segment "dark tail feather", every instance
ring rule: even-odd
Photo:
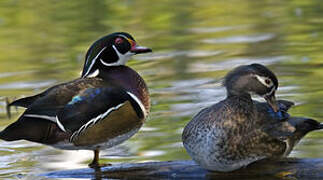
[[[10,141],[6,136],[4,132],[5,131],[1,131],[0,134],[0,139],[8,141]]]
[[[16,130],[17,124],[17,122],[16,122],[14,123],[13,123],[0,132],[0,139],[7,141],[12,141],[22,139],[19,134],[23,132],[20,132]]]
[[[0,134],[0,139],[7,141],[13,141],[13,139],[9,138],[4,131],[1,131]]]
[[[53,133],[51,127],[52,129],[54,123],[50,121],[41,119],[33,118],[28,118],[20,117],[17,121],[13,123],[8,126],[3,130],[0,133],[0,139],[7,141],[11,141],[20,140],[22,139],[40,143],[48,143],[51,141],[55,141],[56,137],[52,135]],[[50,137],[54,137],[55,138],[47,139]],[[62,138],[66,137],[62,136]]]
[[[323,123],[321,123],[313,119],[306,119],[304,122],[308,125],[310,130],[316,130],[323,129]]]
[[[308,132],[315,130],[323,129],[323,123],[321,123],[315,120],[310,118],[298,117],[290,117],[288,121],[289,123],[295,127],[299,131],[307,133]]]
[[[9,106],[18,106],[28,108],[28,106],[34,102],[38,97],[38,95],[34,96],[32,96],[19,99],[12,102],[7,105]]]
[[[10,120],[11,116],[11,106],[16,106],[28,108],[32,103],[40,97],[41,97],[41,94],[37,95],[23,98],[16,100],[12,101],[14,102],[9,102],[9,100],[10,99],[6,98],[6,107],[7,115]]]
[[[0,139],[6,140],[3,138],[5,138],[2,130],[0,133]]]
[[[318,125],[318,129],[323,129],[323,123],[321,123]]]

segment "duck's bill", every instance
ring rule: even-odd
[[[276,100],[275,94],[273,93],[264,97],[267,102],[272,108],[274,112],[278,112],[279,108],[278,104]]]
[[[140,54],[145,53],[152,52],[152,49],[146,47],[140,46],[136,46],[138,45],[134,46],[133,46],[130,51],[136,54]]]

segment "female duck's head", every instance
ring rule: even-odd
[[[225,78],[224,84],[227,90],[228,96],[236,95],[239,96],[250,96],[250,94],[256,94],[265,98],[265,99],[273,109],[276,113],[279,108],[276,101],[275,94],[278,87],[278,82],[277,78],[274,73],[264,66],[260,64],[252,64],[250,65],[240,66],[234,69],[233,71],[229,72]]]

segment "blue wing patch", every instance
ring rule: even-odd
[[[275,112],[271,109],[273,108],[268,108],[268,111],[267,112],[275,119],[281,120],[285,120],[289,118],[290,116],[287,112],[279,110],[278,112]]]
[[[285,104],[278,102],[279,108],[278,112],[274,112],[272,108],[268,106],[267,111],[274,119],[283,120],[285,120],[289,118],[290,116],[287,112],[287,111],[290,106],[287,108]]]
[[[64,127],[72,132],[76,131],[80,128],[85,124],[87,124],[90,120],[99,116],[107,111],[112,108],[116,107],[121,104],[128,100],[132,100],[126,92],[126,91],[121,88],[105,88],[89,88],[81,92],[73,97],[70,102],[67,103],[63,109],[56,114],[58,118]]]
[[[72,99],[67,105],[72,105],[83,100],[83,98],[81,96],[77,95],[76,97],[75,95]]]
[[[72,100],[66,105],[73,105],[77,103],[79,103],[83,101],[91,101],[95,98],[102,93],[102,89],[101,88],[97,88],[95,89],[88,89],[84,91],[81,95],[77,95],[72,98]]]

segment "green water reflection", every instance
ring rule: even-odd
[[[13,98],[31,95],[39,92],[52,85],[79,77],[85,53],[90,44],[103,35],[116,31],[126,31],[131,33],[140,44],[153,48],[154,53],[135,57],[127,64],[139,72],[145,79],[150,89],[152,100],[152,109],[150,117],[142,131],[115,150],[102,152],[102,160],[108,162],[139,162],[157,160],[190,159],[181,145],[181,132],[183,127],[197,111],[224,98],[225,92],[221,85],[222,78],[227,71],[238,65],[256,62],[266,64],[278,75],[280,82],[278,97],[295,101],[298,105],[291,110],[292,115],[311,117],[323,122],[322,100],[323,94],[323,20],[322,16],[323,8],[320,0],[296,0],[290,1],[268,0],[257,1],[251,0],[204,1],[180,0],[165,0],[157,1],[139,0],[133,1],[103,0],[72,0],[68,1],[54,0],[34,0],[30,1],[14,0],[1,0],[0,5],[0,126],[2,127],[14,121],[23,110],[19,110],[10,121],[5,115],[5,97]],[[0,178],[30,177],[38,173],[69,168],[85,167],[92,157],[92,153],[87,151],[74,152],[57,150],[52,148],[24,141],[14,142],[6,142],[0,141]],[[323,157],[322,146],[322,132],[316,132],[307,136],[291,155],[298,157]]]

